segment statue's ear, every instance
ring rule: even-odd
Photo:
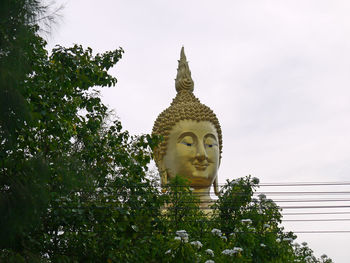
[[[161,173],[161,186],[164,188],[165,185],[166,187],[168,179],[168,175],[166,170],[162,170]]]
[[[218,182],[218,178],[216,175],[216,179],[215,177],[213,184],[214,192],[216,196],[219,196]]]
[[[168,178],[167,171],[165,170],[161,172],[161,183],[162,191],[164,194],[167,190],[167,186],[166,188]]]
[[[160,178],[162,190],[164,192],[166,191],[166,187],[165,186],[167,185],[168,177],[167,171],[165,167],[164,163],[162,159],[160,161],[159,158],[156,162],[156,164],[158,168],[160,174]]]

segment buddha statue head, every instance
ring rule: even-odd
[[[200,200],[204,202],[211,200],[209,191],[213,184],[215,194],[218,195],[218,184],[217,171],[221,160],[222,144],[222,134],[219,122],[213,111],[207,106],[203,104],[193,95],[194,85],[184,51],[182,46],[175,84],[177,94],[169,107],[159,114],[154,124],[152,134],[161,135],[163,139],[154,152],[155,161],[161,175],[161,185],[166,185],[169,180],[177,175],[184,177],[189,183],[190,187],[194,189],[194,193],[199,193]]]

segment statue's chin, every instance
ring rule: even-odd
[[[213,183],[215,178],[215,176],[207,174],[209,173],[197,172],[193,172],[192,175],[188,176],[189,175],[184,176],[180,175],[182,177],[186,179],[191,187],[196,188],[206,188],[210,187]],[[170,177],[173,177],[171,174]]]
[[[199,173],[199,174],[194,175],[190,177],[186,177],[186,178],[189,182],[190,186],[194,187],[195,188],[207,188],[211,186],[213,184],[214,178],[210,177],[207,176],[209,175]]]

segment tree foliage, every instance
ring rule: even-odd
[[[168,195],[177,206],[178,211],[182,208],[187,211],[186,216],[180,217],[175,221],[171,207],[163,219],[171,223],[168,230],[170,237],[164,253],[165,262],[212,262],[247,262],[258,263],[262,262],[277,263],[283,262],[287,263],[298,262],[308,263],[313,262],[333,262],[325,255],[318,259],[313,255],[313,251],[303,242],[301,246],[295,242],[296,236],[291,232],[286,232],[280,224],[282,220],[281,209],[271,200],[262,195],[256,197],[255,192],[258,187],[259,180],[249,176],[229,181],[222,187],[219,198],[213,203],[211,212],[206,214],[198,213],[198,205],[192,201],[190,207],[186,202],[180,203],[176,195],[179,191],[178,184],[170,186]],[[182,186],[181,200],[197,199],[188,188]],[[198,230],[197,224],[200,224],[200,230]]]
[[[22,231],[36,223],[38,215],[45,205],[46,192],[41,186],[47,182],[48,170],[43,163],[41,157],[37,155],[29,159],[24,158],[20,151],[25,151],[19,148],[18,142],[19,138],[19,132],[27,124],[32,122],[29,106],[23,93],[26,88],[25,83],[28,75],[32,73],[36,63],[40,63],[40,56],[46,52],[43,48],[44,42],[37,34],[38,27],[35,22],[38,16],[44,11],[38,0],[5,0],[1,2],[0,13],[0,160],[1,170],[0,185],[1,189],[0,220],[2,227],[0,234],[0,244],[10,243],[14,245],[19,243],[15,241]]]

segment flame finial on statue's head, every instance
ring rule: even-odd
[[[194,88],[194,83],[192,79],[188,64],[184,51],[184,47],[182,47],[177,71],[177,75],[175,80],[175,84],[176,90],[179,94],[180,91],[186,91],[193,92]]]

